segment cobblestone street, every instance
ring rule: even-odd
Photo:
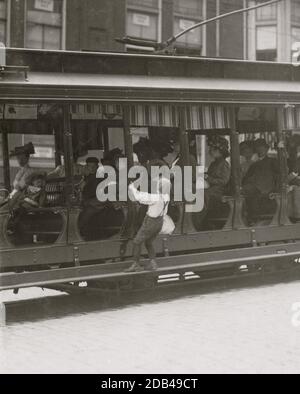
[[[1,329],[1,342],[0,367],[1,373],[194,373],[300,373],[300,328],[293,324],[293,305],[300,301],[300,283],[293,283],[250,289],[236,290],[215,294],[191,296],[176,300],[130,306],[111,310],[98,310],[87,313],[69,314],[60,317],[54,316],[50,313],[46,319],[34,321],[14,322]],[[41,292],[36,289],[23,291],[20,297],[25,298],[41,296]],[[2,294],[5,301],[18,299],[10,293]],[[28,312],[29,317],[35,303],[31,303]]]

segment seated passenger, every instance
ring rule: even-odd
[[[96,190],[100,180],[96,177],[99,166],[100,161],[95,157],[89,157],[86,161],[86,175],[84,179],[84,183],[82,192],[82,196],[84,204],[90,200],[96,198]]]
[[[12,199],[18,192],[22,192],[26,187],[28,183],[28,179],[34,171],[34,169],[30,167],[29,161],[31,155],[35,154],[35,150],[32,143],[28,143],[28,144],[21,147],[17,147],[11,152],[10,157],[16,157],[20,168],[15,177],[13,184],[13,190],[10,196]]]
[[[250,141],[245,141],[240,144],[241,164],[241,176],[242,180],[243,180],[251,166],[254,164],[257,158],[255,154],[255,149],[254,142]]]
[[[205,195],[206,205],[209,204],[210,205],[214,202],[222,202],[222,199],[225,193],[226,187],[230,180],[231,174],[231,170],[230,165],[226,159],[230,156],[229,151],[229,145],[227,140],[224,137],[216,136],[209,139],[208,143],[209,147],[209,153],[213,160],[211,164],[205,177],[207,184],[207,190],[205,191]]]
[[[76,177],[81,177],[85,176],[86,172],[86,168],[82,165],[77,163],[79,158],[78,154],[74,152],[73,157],[74,161],[73,166],[73,176]],[[48,176],[49,179],[54,178],[65,178],[66,174],[65,165],[59,165],[56,169],[49,173]]]
[[[98,186],[104,179],[100,177],[102,168],[99,165],[99,159],[92,157],[87,159],[86,163],[87,165],[87,174],[84,180],[84,184],[82,192],[82,198],[83,210],[80,216],[80,228],[82,236],[87,239],[97,239],[97,232],[103,228],[116,218],[110,216],[108,222],[105,218],[111,214],[110,210],[107,215],[105,213],[108,208],[116,209],[116,204],[107,202],[107,204],[98,200],[97,195],[97,190]],[[122,151],[118,149],[115,149],[107,153],[102,161],[102,165],[114,167],[118,171],[119,169],[119,158],[124,157],[121,155]],[[99,215],[102,213],[101,219],[99,221]],[[102,223],[104,219],[105,223]]]
[[[300,186],[300,136],[298,135],[293,135],[288,141],[287,149],[288,155],[288,167],[289,173],[288,178],[288,182],[290,186]]]
[[[12,209],[24,208],[26,209],[44,207],[46,200],[46,189],[45,191],[46,183],[46,173],[33,173],[28,179],[28,184],[22,192],[17,195],[19,196],[12,199],[11,206]]]
[[[21,206],[25,208],[41,208],[45,206],[47,196],[46,193],[46,173],[34,173],[31,177],[29,181],[29,185],[27,187],[25,191],[24,196],[21,202]]]
[[[22,227],[21,219],[23,214],[29,211],[33,208],[41,208],[45,206],[46,201],[47,197],[46,190],[46,173],[33,173],[28,180],[28,184],[24,190],[16,194],[9,202],[10,208],[13,212],[12,218],[10,222],[7,230],[9,235],[13,235],[16,230],[18,225]]]
[[[149,139],[150,138],[140,138],[139,142],[135,143],[133,147],[134,154],[138,157],[138,162],[142,165],[149,169],[153,166],[162,166],[166,165],[166,163],[162,158],[162,156],[158,150],[152,143]]]
[[[165,155],[164,160],[171,169],[175,167],[176,166],[183,168],[184,166],[184,159],[181,151],[181,147],[180,142],[176,140],[172,140],[171,142],[170,140],[170,152],[166,157]],[[193,167],[197,167],[197,163],[196,160],[194,156],[190,154],[189,157],[189,165]]]
[[[255,151],[258,156],[258,161],[253,164],[249,169],[243,181],[243,191],[246,197],[246,201],[250,220],[257,216],[264,211],[270,210],[270,204],[268,204],[270,194],[278,189],[279,167],[278,162],[276,159],[268,157],[269,146],[264,139],[258,139],[255,143]],[[265,207],[262,206],[262,202],[266,202]]]
[[[119,158],[123,157],[123,153],[121,149],[117,148],[114,149],[104,154],[104,158],[101,160],[101,164],[104,166],[110,166],[115,168],[116,170],[117,168],[116,166],[119,159]]]
[[[197,231],[209,230],[211,225],[208,220],[211,216],[220,215],[226,217],[228,214],[228,207],[224,207],[222,200],[225,194],[226,188],[230,182],[231,172],[230,165],[226,159],[229,157],[229,146],[228,141],[223,137],[215,136],[208,139],[209,153],[213,160],[205,177],[204,206],[203,210],[193,216],[193,222]]]

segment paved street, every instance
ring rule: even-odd
[[[199,295],[168,301],[131,306],[110,310],[101,309],[83,313],[72,313],[72,307],[64,305],[64,297],[57,301],[58,308],[65,308],[65,313],[57,315],[51,311],[45,319],[37,319],[11,323],[6,327],[1,329],[0,371],[10,373],[143,373],[204,373],[281,373],[300,372],[300,328],[292,324],[292,305],[300,301],[300,282],[252,289],[235,290],[217,294]],[[40,290],[27,290],[20,294],[24,299],[42,295]],[[30,303],[26,315],[30,318],[35,303]],[[5,292],[2,296],[5,300],[17,298]]]

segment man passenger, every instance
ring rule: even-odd
[[[95,157],[89,157],[86,161],[86,171],[85,169],[86,175],[84,180],[84,184],[82,193],[83,201],[86,202],[89,200],[96,198],[96,190],[98,186],[99,182],[99,179],[97,179],[97,173],[99,166],[100,161]]]
[[[97,173],[99,166],[100,161],[95,157],[89,157],[86,161],[86,175],[84,179],[82,194],[83,213],[81,217],[81,221],[80,226],[83,233],[86,234],[89,232],[89,228],[91,221],[96,213],[100,210],[104,208],[104,205],[98,201],[96,193],[98,185],[103,180],[97,177]]]
[[[241,172],[242,180],[243,180],[251,166],[255,163],[256,159],[254,141],[245,141],[240,144],[241,164]]]
[[[263,208],[262,201],[268,202],[270,194],[278,189],[279,169],[278,161],[274,158],[269,157],[268,153],[270,148],[265,139],[259,139],[255,141],[255,152],[258,157],[258,161],[253,164],[249,169],[243,180],[243,189],[246,199],[249,217],[255,217],[263,210],[261,209],[268,211],[270,204]]]

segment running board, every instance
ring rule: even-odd
[[[194,272],[199,273],[207,271],[216,271],[233,267],[237,268],[243,265],[252,266],[272,264],[288,264],[300,258],[300,243],[287,244],[253,248],[223,251],[222,252],[202,253],[190,255],[182,255],[158,259],[159,270],[152,272],[125,273],[125,271],[133,262],[102,264],[40,271],[17,273],[4,273],[0,274],[0,291],[12,289],[35,287],[39,287],[76,282],[100,280],[101,281],[117,281],[134,277],[144,277],[151,276],[158,277],[163,275],[178,274],[184,274],[188,272]]]

